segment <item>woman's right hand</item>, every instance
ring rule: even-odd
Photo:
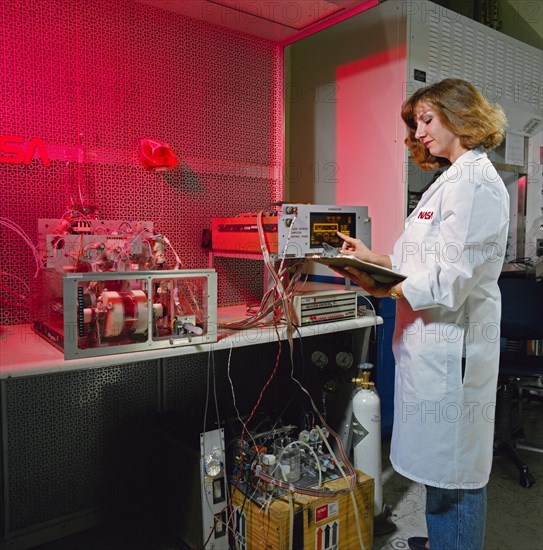
[[[371,263],[387,268],[391,269],[391,260],[389,256],[375,253],[364,244],[362,240],[350,237],[339,232],[336,234],[343,240],[343,244],[340,250],[340,254],[352,255],[363,261]]]
[[[376,255],[364,244],[362,240],[350,237],[340,232],[337,232],[337,235],[344,241],[339,253],[343,254],[352,255],[363,261],[375,263],[372,258]]]

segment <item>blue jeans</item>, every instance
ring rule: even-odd
[[[426,502],[426,519],[430,546],[431,550],[483,550],[486,518],[487,498],[486,487],[479,489],[445,489],[426,486],[427,491]]]

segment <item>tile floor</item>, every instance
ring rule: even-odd
[[[488,512],[485,550],[543,550],[543,454],[520,450],[521,454],[526,461],[537,481],[533,488],[524,489],[517,482],[517,470],[503,457],[496,457],[488,489]],[[113,525],[104,526],[40,546],[38,550],[187,550],[180,541],[172,540],[166,532],[148,518],[132,518]],[[390,466],[387,458],[388,440],[383,442],[383,492],[384,502],[392,507],[392,519],[398,528],[392,533],[374,538],[374,550],[407,550],[407,537],[425,535],[424,502],[424,488],[396,474]],[[543,403],[532,402],[525,427],[527,439],[543,444]]]
[[[534,487],[527,489],[519,486],[517,470],[506,457],[495,457],[488,487],[488,505],[485,550],[543,550],[543,454],[535,452],[519,450],[537,481]],[[383,453],[383,500],[393,508],[392,520],[398,526],[396,531],[385,536],[375,537],[374,550],[407,550],[407,537],[426,535],[424,513],[425,491],[424,487],[408,480],[395,473],[389,465],[384,448]],[[527,439],[543,445],[543,403],[531,402],[524,426]]]

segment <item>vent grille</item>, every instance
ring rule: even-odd
[[[507,36],[458,15],[454,21],[449,18],[428,18],[425,23],[428,27],[428,82],[435,82],[445,77],[462,78],[473,83],[494,101],[528,105],[539,109],[543,107],[542,89],[543,73],[541,53]]]

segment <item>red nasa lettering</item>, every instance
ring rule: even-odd
[[[421,211],[418,215],[418,219],[430,220],[433,218],[434,212],[432,211]]]
[[[11,164],[30,164],[32,161],[36,152],[45,166],[50,166],[50,160],[43,141],[39,138],[32,138],[25,149],[24,145],[25,139],[23,136],[4,135],[6,136],[0,136],[0,163]]]

